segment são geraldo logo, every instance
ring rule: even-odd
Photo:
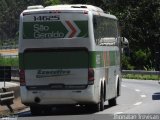
[[[51,31],[49,26],[42,25],[36,24],[32,27],[34,27],[34,38],[38,39],[42,39],[43,37],[43,39],[50,38],[64,38],[65,34],[61,32],[57,31]]]

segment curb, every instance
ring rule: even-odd
[[[14,97],[13,104],[11,106],[14,112],[20,111],[21,110],[27,107],[28,106],[26,106],[21,103],[20,92],[20,87],[18,86],[14,86],[12,87],[7,87],[6,90],[9,91],[14,91],[15,99]],[[0,117],[2,113],[3,114],[7,114],[11,112],[10,111],[8,107],[6,106],[1,106],[0,104]],[[2,92],[2,89],[0,89],[0,92]]]
[[[8,107],[6,106],[0,106],[0,116],[3,115],[11,114],[15,114],[15,113],[19,112],[19,111],[24,109],[28,107],[26,106],[21,103],[21,99],[19,98],[15,99],[14,99],[13,103],[15,103],[11,105],[12,108],[14,112],[13,113],[11,112],[10,111]]]
[[[14,86],[12,87],[5,87],[7,91],[14,91],[15,99],[19,97],[20,95],[20,87],[18,86]],[[1,88],[0,91],[1,92],[3,92]]]

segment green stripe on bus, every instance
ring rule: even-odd
[[[87,38],[88,36],[88,21],[75,21],[75,23],[78,27],[80,30],[80,32],[78,36],[76,37],[80,37]]]
[[[19,53],[19,68],[21,69],[25,69],[24,64],[24,59],[23,55],[25,54]]]
[[[111,51],[110,54],[110,65],[112,66],[116,64],[115,58],[116,56],[115,55],[115,51]]]
[[[118,59],[117,61],[118,57],[117,55],[116,57],[116,51],[95,51],[97,52],[93,51],[95,52],[90,52],[90,58],[89,56],[90,60],[89,58],[90,61],[89,66],[94,68],[101,67],[113,66],[118,65]]]
[[[31,53],[27,53],[19,54],[19,60],[20,68],[23,69],[58,69],[81,68],[89,68],[87,67],[94,68],[105,67],[118,65],[118,63],[119,63],[117,59],[119,59],[117,55],[116,57],[116,51],[108,51],[110,52],[104,51],[106,52],[100,51],[95,51],[89,52],[89,56],[88,57],[88,53],[84,51],[80,51],[78,52],[66,52],[58,53],[50,52],[52,53],[46,52],[48,53],[44,52],[37,53],[33,52]]]
[[[71,34],[73,31],[72,32],[71,27],[69,31],[68,32],[69,26],[65,22],[63,23],[60,21],[53,21],[55,22],[51,21],[53,22],[23,22],[23,39],[43,39],[60,38],[64,38],[69,36],[65,36],[69,33]],[[77,31],[78,33],[78,30],[79,28],[80,32],[76,37],[81,37],[85,38],[88,37],[88,21],[73,21],[78,28],[77,28],[74,26],[73,25],[75,24],[71,25],[76,28],[75,36]],[[68,29],[66,28],[64,24],[66,24],[66,26],[68,26]]]
[[[41,52],[37,53],[35,52],[20,54],[20,62],[21,60],[24,61],[19,63],[21,64],[20,66],[25,69],[40,69],[38,68],[45,69],[59,69],[64,68],[62,69],[73,68],[88,68],[88,54],[86,52],[82,51],[78,52]]]

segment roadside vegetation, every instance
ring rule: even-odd
[[[18,68],[18,57],[12,58],[8,58],[0,57],[0,66],[17,66]]]
[[[160,64],[156,61],[160,60],[160,55],[155,55],[156,51],[160,48],[160,39],[159,41],[160,35],[159,30],[160,12],[159,7],[160,9],[160,4],[159,0],[102,0],[48,0],[1,0],[0,3],[0,48],[4,46],[17,46],[18,42],[18,37],[19,17],[20,13],[30,5],[42,5],[44,6],[60,4],[88,4],[97,6],[101,8],[106,12],[114,15],[118,18],[120,27],[121,36],[126,37],[129,42],[129,50],[127,54],[122,56],[122,69],[129,70],[144,70],[148,71],[153,70],[157,70],[157,64]],[[0,65],[5,65],[18,66],[18,58],[4,58],[0,57]],[[127,75],[126,77],[133,78],[138,76]],[[159,44],[159,47],[156,46]]]
[[[124,75],[121,77],[128,79],[133,79],[146,80],[159,80],[160,78],[160,74],[159,76],[157,75],[142,75],[130,74],[126,74],[128,75]]]

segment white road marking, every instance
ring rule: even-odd
[[[139,89],[135,89],[136,92],[140,92],[140,90]]]
[[[138,103],[133,104],[137,106],[138,105],[142,104],[142,102],[136,102]]]
[[[127,87],[125,85],[121,85],[123,87]]]
[[[141,95],[142,98],[146,97],[146,95]]]
[[[113,113],[116,114],[122,114],[124,112],[115,112],[117,113]]]

